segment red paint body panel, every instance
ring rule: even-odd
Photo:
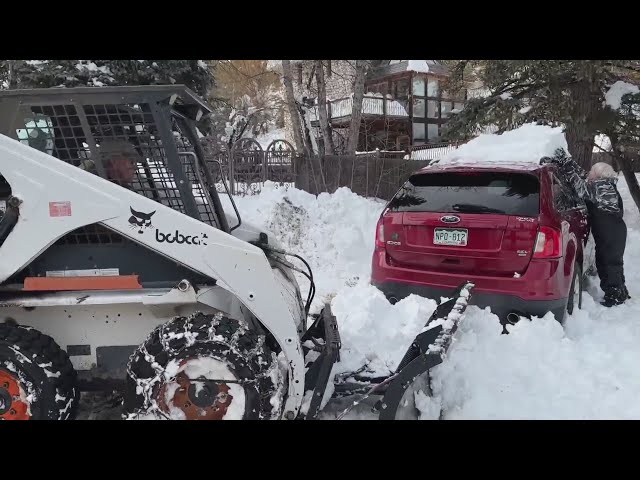
[[[525,301],[540,301],[564,299],[568,297],[575,266],[577,261],[585,273],[591,266],[591,258],[585,259],[583,253],[589,234],[587,207],[580,201],[572,200],[568,203],[553,167],[545,165],[540,167],[484,168],[465,167],[424,169],[411,176],[434,175],[490,175],[494,172],[503,175],[534,175],[539,183],[539,209],[535,215],[484,212],[444,211],[397,211],[392,200],[381,215],[384,241],[377,240],[372,262],[372,283],[383,289],[385,284],[400,284],[450,289],[469,279],[476,283],[474,291],[495,295],[513,296]],[[547,232],[558,232],[556,239],[561,244],[555,250],[561,252],[554,258],[536,258],[534,254],[540,226],[551,227]],[[435,243],[435,228],[463,231],[452,238],[462,239],[466,230],[466,245],[441,245]],[[426,208],[438,205],[438,191],[435,187],[428,195],[435,197],[423,202]],[[473,193],[467,190],[464,198],[473,198]],[[430,180],[423,180],[430,189]],[[438,187],[444,191],[452,187]],[[510,195],[508,201],[515,202]],[[482,199],[483,192],[477,198]]]

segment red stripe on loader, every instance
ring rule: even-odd
[[[64,291],[87,290],[123,290],[140,289],[142,288],[137,275],[131,275],[127,276],[82,277],[29,277],[25,279],[24,284],[23,291]]]

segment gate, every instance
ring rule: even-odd
[[[228,186],[233,195],[250,195],[260,193],[264,182],[271,181],[282,185],[295,183],[295,149],[288,141],[281,139],[272,141],[265,151],[255,139],[249,138],[240,139],[229,151],[227,145],[209,137],[203,137],[201,141],[207,160],[208,165],[214,175],[219,179],[218,162],[226,178]],[[219,191],[225,190],[221,178],[217,185]]]

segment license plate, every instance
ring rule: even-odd
[[[468,229],[456,229],[436,228],[434,232],[434,245],[442,245],[465,246],[467,245],[468,233]]]

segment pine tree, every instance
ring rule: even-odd
[[[213,76],[208,65],[203,60],[50,60],[29,60],[9,61],[5,60],[0,62],[0,72],[7,71],[11,62],[16,80],[15,88],[41,88],[91,86],[124,85],[179,84],[184,84],[201,96],[206,97],[213,85]]]
[[[214,85],[214,78],[210,67],[205,61],[199,60],[1,60],[0,65],[0,88],[11,88],[22,89],[26,88],[79,87],[84,86],[99,87],[106,86],[184,84],[203,98],[207,98]],[[211,127],[206,121],[199,124],[200,129],[208,131]]]
[[[625,95],[621,109],[612,109],[606,102],[606,94],[614,83],[621,80],[637,82],[640,77],[640,65],[639,61],[601,60],[590,61],[570,60],[459,60],[447,62],[452,74],[446,87],[453,91],[476,84],[481,86],[482,94],[468,100],[463,110],[449,119],[444,136],[450,140],[465,140],[479,133],[486,127],[492,126],[497,129],[497,133],[512,129],[529,122],[564,127],[569,151],[573,158],[587,171],[591,165],[596,135],[606,135],[611,139],[613,155],[628,182],[636,203],[640,209],[640,188],[624,152],[631,141],[640,146],[640,139],[637,116],[640,112],[640,95]]]

